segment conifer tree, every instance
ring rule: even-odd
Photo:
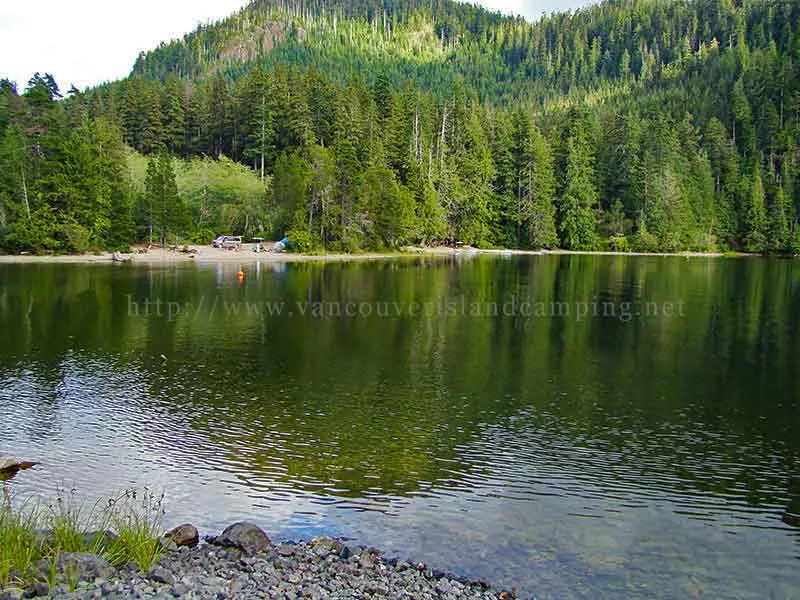
[[[596,224],[594,210],[597,203],[597,193],[593,183],[593,162],[590,148],[581,124],[577,122],[567,142],[566,185],[559,202],[559,223],[561,242],[565,248],[579,250],[594,249],[597,244]]]
[[[749,252],[763,253],[767,248],[766,232],[767,228],[767,220],[765,206],[765,196],[760,166],[755,166],[754,172],[750,187],[746,212],[746,230],[744,238],[745,242],[745,249]]]

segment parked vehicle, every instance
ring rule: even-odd
[[[238,250],[243,242],[242,237],[240,236],[226,236],[222,243],[221,248],[231,250]]]
[[[231,249],[238,249],[242,242],[242,236],[220,236],[214,240],[213,239],[212,245],[214,248]]]

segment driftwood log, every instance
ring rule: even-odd
[[[8,458],[0,458],[0,480],[9,480],[15,476],[16,476],[19,471],[28,470],[39,464],[38,462],[30,461],[19,461]]]
[[[3,488],[4,504],[7,510],[10,510],[11,504],[10,491],[7,483],[21,471],[30,469],[39,464],[38,462],[30,461],[20,461],[9,458],[0,458],[0,479],[3,483]]]

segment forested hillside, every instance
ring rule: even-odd
[[[367,0],[255,1],[237,14],[140,55],[129,78],[61,98],[53,77],[36,75],[22,94],[12,82],[0,82],[0,242],[7,249],[77,250],[92,247],[123,247],[138,240],[205,240],[215,233],[273,236],[288,234],[298,249],[328,248],[354,251],[444,240],[487,246],[584,249],[800,251],[800,70],[800,5],[786,0],[613,0],[573,13],[553,15],[533,23],[446,0],[386,2]]]

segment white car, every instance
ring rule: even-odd
[[[214,248],[237,249],[241,246],[242,242],[242,236],[220,236],[211,243]]]

